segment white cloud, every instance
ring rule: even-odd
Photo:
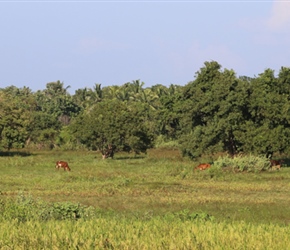
[[[274,1],[270,18],[266,21],[268,28],[272,31],[282,31],[286,29],[289,31],[290,25],[290,2],[282,1]]]
[[[254,45],[280,46],[288,46],[290,41],[290,0],[286,1],[273,1],[270,11],[262,17],[258,17],[254,19],[252,18],[247,18],[241,19],[238,26],[250,34]]]

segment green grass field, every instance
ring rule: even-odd
[[[253,173],[235,173],[231,171],[192,171],[198,163],[182,158],[177,150],[148,150],[147,155],[134,156],[129,154],[116,153],[115,159],[102,160],[100,152],[66,152],[60,151],[21,153],[3,153],[0,157],[0,183],[1,219],[0,249],[290,249],[290,168],[284,167],[279,171],[268,171]],[[29,213],[39,213],[38,209],[44,209],[38,204],[58,204],[56,209],[67,206],[66,211],[79,205],[91,213],[76,219],[50,219],[42,220],[32,215],[21,221]],[[56,160],[68,161],[72,171],[68,172],[54,169]],[[26,208],[37,203],[38,208],[30,210]],[[45,206],[45,216],[51,215],[50,211]]]

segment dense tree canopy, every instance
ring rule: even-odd
[[[267,69],[256,77],[238,76],[233,70],[225,69],[217,61],[205,62],[203,67],[197,72],[194,79],[184,86],[175,85],[165,86],[158,84],[151,87],[144,88],[145,83],[138,80],[126,83],[120,86],[115,85],[103,87],[98,82],[91,88],[77,89],[73,95],[68,92],[69,86],[65,88],[64,83],[59,81],[47,83],[46,89],[33,92],[28,87],[18,88],[12,86],[0,89],[0,150],[25,147],[48,148],[65,148],[76,149],[82,147],[95,150],[103,150],[108,144],[114,144],[118,150],[144,152],[161,141],[165,143],[172,142],[180,148],[184,155],[193,158],[205,154],[220,152],[227,152],[232,155],[241,152],[271,155],[276,152],[288,152],[290,143],[289,137],[290,133],[290,68],[282,67],[276,76],[272,69]]]
[[[0,91],[0,148],[8,149],[15,148],[23,148],[25,145],[29,137],[29,132],[30,128],[33,118],[34,111],[36,110],[36,102],[32,95],[31,90],[25,87],[21,89],[12,86]]]
[[[234,135],[240,130],[240,126],[243,120],[243,109],[247,100],[247,83],[241,81],[236,78],[235,73],[231,70],[227,70],[221,71],[221,66],[216,62],[209,63],[205,63],[205,67],[198,72],[195,81],[191,82],[185,87],[180,106],[187,116],[182,116],[180,120],[182,129],[180,139],[183,153],[191,157],[195,157],[205,153],[222,152],[227,151],[233,155],[238,150],[239,144],[238,138]]]
[[[99,102],[90,110],[85,112],[77,117],[70,126],[70,129],[76,140],[85,145],[91,149],[98,149],[102,151],[109,145],[115,145],[120,150],[129,151],[133,151],[137,153],[146,152],[147,148],[152,147],[153,135],[150,129],[150,125],[151,121],[149,119],[147,110],[148,106],[145,104],[136,105],[136,103],[131,103],[118,100],[108,100],[105,102]]]

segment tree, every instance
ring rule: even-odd
[[[290,112],[289,94],[290,86],[290,71],[286,68],[282,68],[277,79],[275,76],[273,70],[267,69],[256,78],[251,80],[249,91],[250,91],[250,95],[248,99],[248,117],[244,117],[244,123],[240,135],[243,151],[256,153],[259,154],[264,154],[271,157],[274,152],[283,152],[289,148],[290,142],[289,138],[290,134],[289,116]]]
[[[170,141],[175,141],[178,139],[180,130],[180,117],[184,115],[182,109],[183,108],[179,109],[179,103],[182,93],[183,87],[171,84],[169,87],[167,87],[160,85],[156,85],[152,87],[152,91],[157,94],[158,98],[155,103],[157,103],[157,107],[155,114],[155,121],[158,132],[157,130],[158,135],[162,137],[163,141],[167,142]]]
[[[0,148],[4,148],[9,150],[13,148],[23,148],[27,142],[29,138],[29,127],[32,121],[33,112],[35,111],[36,107],[36,102],[34,98],[30,89],[26,87],[22,88],[18,88],[11,86],[0,90]]]
[[[148,124],[148,120],[146,120],[146,113],[147,107],[140,104],[130,105],[126,102],[122,102],[118,100],[107,100],[96,104],[92,110],[86,112],[74,119],[72,123],[69,127],[72,134],[75,136],[76,140],[85,145],[91,149],[96,149],[103,151],[109,145],[115,145],[117,150],[132,151],[136,153],[145,152],[148,148],[152,146],[152,137]]]
[[[227,152],[232,155],[238,152],[242,152],[258,154],[262,154],[269,156],[276,152],[283,152],[289,148],[290,142],[289,138],[290,134],[289,119],[290,107],[289,100],[290,72],[287,68],[282,68],[277,79],[273,70],[268,69],[255,78],[241,77],[243,78],[236,78],[234,71],[226,69],[222,71],[220,65],[216,62],[206,62],[204,67],[198,72],[195,80],[189,83],[185,88],[183,96],[178,104],[180,111],[187,115],[181,115],[180,122],[181,131],[180,142],[183,154],[192,157],[197,157],[204,153]]]
[[[77,89],[75,92],[75,93],[72,98],[74,103],[76,104],[84,110],[86,108],[91,106],[91,97],[90,93],[91,91],[87,88],[83,88],[85,89]]]
[[[204,153],[213,153],[226,151],[231,154],[235,154],[239,150],[240,144],[236,134],[240,129],[240,125],[243,120],[243,112],[247,98],[247,85],[243,82],[237,79],[233,70],[221,70],[221,65],[214,61],[212,62],[205,62],[205,66],[196,74],[196,79],[185,86],[182,99],[178,102],[179,107],[181,134],[180,139],[181,149],[184,155],[191,157],[197,157]]]
[[[65,88],[63,83],[59,81],[55,82],[47,83],[46,89],[37,91],[34,95],[37,102],[37,109],[33,116],[33,120],[30,127],[30,141],[34,142],[38,147],[48,147],[52,148],[56,146],[60,140],[59,141],[59,136],[63,128],[69,124],[71,119],[79,114],[81,110],[81,106],[79,106],[76,102],[77,99],[73,99],[71,95],[67,92],[69,86]]]
[[[60,133],[62,125],[60,121],[56,119],[55,118],[52,114],[47,113],[45,112],[37,111],[33,113],[33,118],[30,125],[28,129],[29,135],[29,141],[37,146],[37,148],[42,149],[47,147],[52,149],[53,148],[57,145],[58,136]]]
[[[66,91],[70,86],[64,88],[63,84],[58,81],[54,82],[47,83],[45,90],[41,91],[37,91],[35,95],[37,100],[38,110],[52,115],[57,119],[66,123],[67,126],[67,120],[79,113],[81,108],[74,102],[72,96]]]

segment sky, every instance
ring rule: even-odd
[[[65,87],[70,86],[69,90],[73,95],[76,89],[91,88],[97,83],[103,87],[122,84],[136,80],[144,81],[144,87],[150,87],[157,84],[168,86],[174,84],[183,86],[195,79],[196,74],[206,61],[216,61],[225,69],[233,69],[237,76],[255,77],[269,68],[274,70],[277,75],[282,67],[290,67],[290,1],[266,1],[244,0],[220,1],[216,0],[208,1],[181,0],[177,1],[140,0],[124,1],[102,1],[92,0],[72,1],[60,0],[26,1],[0,0],[0,89],[13,85],[20,88],[29,87],[32,91],[45,90],[47,82],[62,81]]]

